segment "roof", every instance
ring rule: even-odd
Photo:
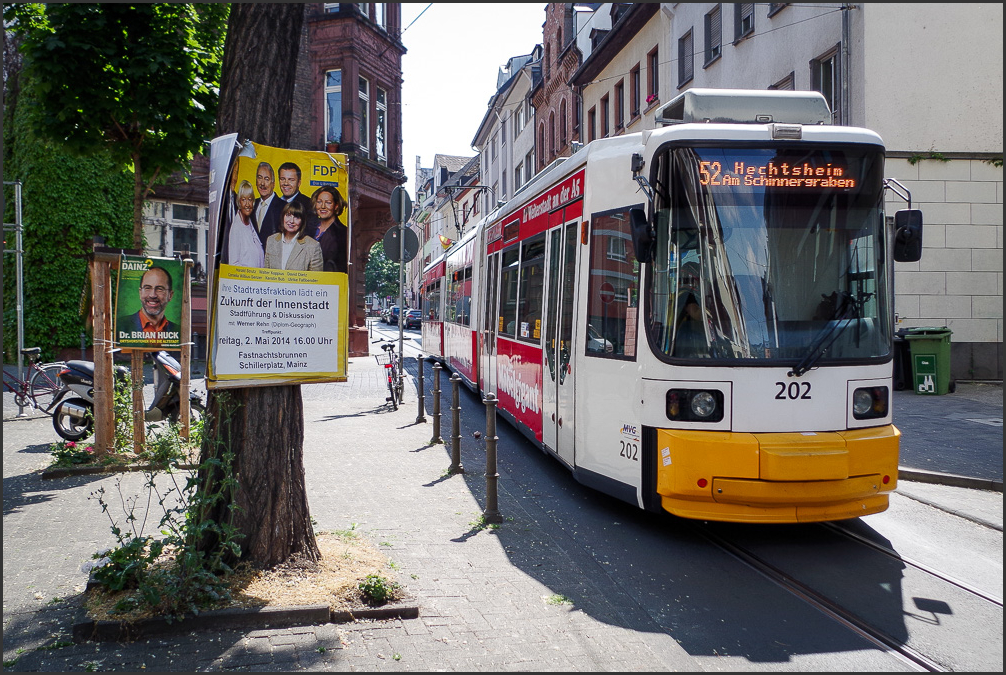
[[[453,174],[466,166],[473,158],[469,157],[456,156],[436,154],[434,158],[434,163],[437,168],[443,167],[448,169],[449,173]]]

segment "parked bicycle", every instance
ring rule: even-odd
[[[384,356],[378,355],[374,356],[384,367],[386,372],[389,395],[386,400],[390,402],[393,408],[397,411],[398,405],[402,402],[402,398],[404,391],[404,384],[402,363],[393,343],[385,343],[380,347],[384,352]]]
[[[23,410],[27,406],[51,416],[56,400],[57,394],[61,391],[62,384],[58,376],[59,372],[65,366],[65,362],[55,362],[39,363],[40,347],[21,349],[21,353],[29,360],[27,373],[23,379],[4,368],[3,375],[4,390],[14,393],[15,403]]]

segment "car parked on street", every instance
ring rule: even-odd
[[[396,305],[389,308],[387,315],[387,323],[390,324],[397,325],[398,323],[399,314],[400,308]]]
[[[421,329],[422,321],[422,312],[418,309],[410,309],[406,311],[404,327],[407,329],[413,328],[417,329]]]

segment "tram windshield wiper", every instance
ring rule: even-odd
[[[840,335],[851,325],[862,317],[861,308],[871,294],[866,294],[866,298],[858,299],[848,292],[839,293],[840,308],[836,315],[818,335],[811,344],[803,358],[787,375],[791,376],[800,377],[812,368],[823,356]]]

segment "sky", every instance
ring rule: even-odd
[[[402,58],[403,84],[402,89],[403,167],[408,179],[405,186],[413,200],[416,196],[414,183],[416,156],[420,156],[422,168],[432,168],[435,154],[472,157],[477,154],[471,143],[488,108],[489,99],[495,92],[498,72],[511,57],[529,54],[541,40],[546,5],[542,3],[402,3],[402,41],[407,51]]]

